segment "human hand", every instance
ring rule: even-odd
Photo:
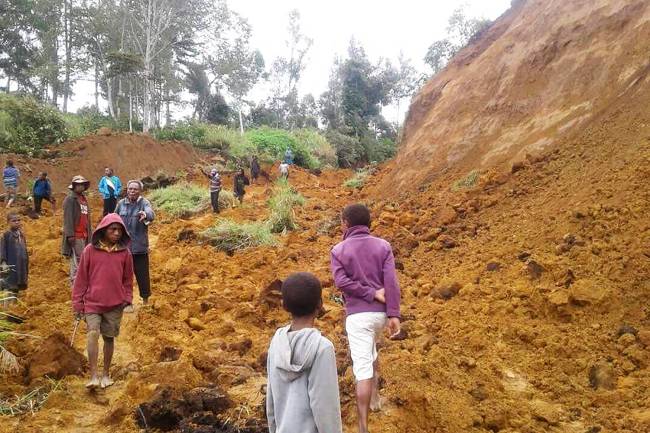
[[[385,304],[386,303],[385,296],[385,289],[381,288],[383,289],[376,290],[374,298],[375,300]]]
[[[84,315],[83,312],[76,311],[75,310],[74,315],[75,320],[79,321],[82,320]]]
[[[400,319],[396,317],[392,317],[387,320],[389,321],[388,322],[386,327],[388,330],[390,335],[389,338],[392,339],[395,337],[400,334],[401,328]]]
[[[143,211],[141,211],[138,213],[140,217],[139,220],[141,222],[145,220],[146,218],[146,213]]]

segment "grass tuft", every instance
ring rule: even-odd
[[[220,220],[214,226],[209,228],[201,233],[202,237],[211,245],[220,250],[230,253],[238,250],[261,246],[276,246],[277,242],[270,229],[270,225],[266,222],[237,223],[231,220]]]
[[[478,170],[474,170],[469,173],[463,178],[456,181],[452,186],[452,191],[457,191],[463,189],[468,189],[474,187],[478,182],[480,177],[480,173]]]
[[[151,191],[149,198],[154,205],[159,209],[175,217],[182,218],[186,218],[204,211],[210,208],[210,197],[208,189],[205,187],[183,182],[164,188]],[[232,207],[235,202],[234,196],[231,191],[221,190],[219,197],[219,205],[220,209]]]
[[[295,191],[285,179],[281,179],[276,182],[276,187],[272,196],[269,200],[268,204],[271,212],[268,221],[272,233],[282,233],[296,229],[294,206],[303,206],[305,202],[304,197]]]

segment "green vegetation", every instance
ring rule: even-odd
[[[295,191],[286,180],[279,180],[276,184],[274,192],[268,203],[271,212],[268,221],[272,233],[282,233],[296,229],[294,207],[304,205],[305,201],[304,197]]]
[[[361,169],[358,169],[353,177],[345,181],[343,185],[348,188],[352,188],[361,189],[365,184],[369,176],[371,176],[376,170],[376,165],[372,164],[368,166]]]
[[[50,395],[60,389],[62,382],[49,379],[46,384],[35,388],[29,392],[21,396],[17,396],[10,398],[4,398],[0,397],[0,416],[14,416],[26,414],[32,414],[41,409],[48,399]]]
[[[208,188],[184,182],[177,184],[164,188],[154,190],[149,194],[149,198],[156,207],[175,217],[182,218],[186,218],[206,210],[210,208],[210,198]],[[232,207],[235,201],[234,195],[230,191],[222,190],[219,196],[219,204],[220,208]]]
[[[202,232],[203,238],[211,245],[220,250],[231,253],[237,250],[261,246],[276,246],[277,242],[270,229],[270,225],[266,222],[239,223],[229,220],[221,220],[214,226]]]
[[[456,181],[452,186],[452,191],[457,191],[462,189],[466,189],[474,187],[477,184],[480,177],[480,173],[478,170],[474,170],[469,173],[463,178]]]
[[[67,139],[67,133],[63,117],[55,108],[39,103],[34,99],[29,97],[17,97],[9,95],[0,94],[0,150],[4,152],[10,152],[30,154],[38,154],[41,149],[48,145],[57,145]]]

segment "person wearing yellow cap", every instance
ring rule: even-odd
[[[84,193],[89,188],[90,183],[87,179],[80,175],[75,175],[67,189],[71,190],[63,202],[63,227],[62,250],[63,255],[70,258],[70,281],[73,285],[81,255],[91,236],[92,231],[89,205]]]

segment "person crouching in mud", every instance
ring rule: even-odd
[[[114,351],[114,339],[118,336],[124,308],[132,304],[133,279],[133,260],[128,248],[130,237],[119,215],[113,212],[104,217],[93,234],[89,245],[83,250],[73,288],[72,303],[76,319],[85,319],[87,326],[87,349],[91,379],[85,386],[91,390],[98,387],[105,388],[114,383],[110,376],[110,368]],[[98,367],[99,337],[101,333],[104,342],[103,353],[103,373],[100,379],[98,375]]]

